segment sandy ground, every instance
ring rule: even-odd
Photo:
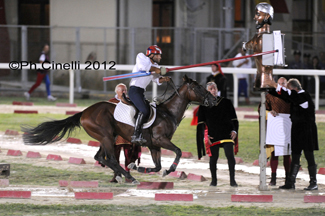
[[[113,192],[114,196],[113,200],[96,200],[96,204],[126,204],[136,205],[159,204],[173,204],[190,205],[195,204],[213,207],[236,206],[256,206],[292,208],[301,207],[305,208],[312,207],[325,207],[325,204],[316,204],[304,203],[303,199],[305,195],[324,195],[325,191],[325,178],[318,174],[319,186],[319,190],[312,192],[306,192],[302,189],[307,186],[309,182],[303,179],[309,177],[305,170],[299,173],[295,191],[280,190],[276,187],[271,187],[266,191],[260,191],[258,188],[259,182],[258,167],[245,163],[236,165],[236,180],[240,187],[234,188],[229,186],[229,178],[226,161],[220,160],[218,166],[218,187],[209,187],[210,179],[210,174],[207,161],[199,161],[196,159],[182,159],[177,170],[178,171],[184,171],[186,174],[191,173],[198,175],[203,175],[208,181],[199,182],[188,180],[180,180],[170,176],[164,177],[158,174],[153,176],[145,174],[149,181],[161,181],[174,182],[174,190],[137,190],[136,186],[132,187],[124,183],[118,187],[104,185],[99,182],[99,188],[93,189],[82,189],[74,188],[73,191],[90,191]],[[71,170],[81,170],[107,173],[109,179],[113,172],[109,168],[94,167],[94,162],[93,156],[99,148],[87,146],[86,144],[70,144],[65,142],[43,146],[30,146],[24,145],[20,136],[8,136],[0,134],[0,143],[1,149],[0,158],[7,163],[23,163],[32,164],[36,166],[46,166],[58,169]],[[15,203],[50,204],[63,204],[68,205],[89,204],[93,204],[94,200],[75,200],[73,192],[66,188],[55,187],[16,185],[9,185],[9,187],[1,188],[1,190],[28,190],[32,191],[32,199],[0,199],[0,203]],[[269,195],[273,195],[273,203],[253,203],[231,202],[231,194],[252,194],[257,195],[262,194]],[[154,193],[170,193],[193,194],[194,198],[194,202],[170,202],[154,201]],[[153,167],[151,156],[147,153],[142,153],[142,166]],[[87,163],[83,165],[68,164],[69,157],[74,157],[83,158]],[[60,154],[64,161],[49,161],[45,159],[48,154]],[[163,169],[169,168],[174,158],[172,157],[163,157],[162,160]],[[28,151],[41,152],[42,158],[36,159],[25,157]],[[7,156],[7,149],[21,150],[24,156]],[[282,185],[284,181],[283,169],[279,168],[278,185]],[[121,163],[124,162],[123,154],[121,154]],[[271,173],[268,167],[267,174]]]
[[[188,180],[182,180],[169,176],[163,178],[158,174],[154,176],[142,174],[147,175],[148,181],[163,181],[174,182],[174,190],[137,190],[135,186],[131,186],[124,183],[118,187],[99,184],[99,188],[93,189],[78,189],[74,188],[73,191],[90,191],[113,192],[115,197],[111,200],[75,200],[74,193],[66,188],[55,187],[12,185],[8,187],[1,188],[1,190],[28,190],[32,191],[32,195],[31,199],[7,199],[1,198],[0,203],[25,203],[45,205],[50,204],[78,205],[81,204],[105,204],[138,205],[159,204],[202,205],[212,207],[239,206],[273,207],[292,208],[305,208],[314,207],[325,208],[325,204],[309,203],[304,203],[304,195],[324,195],[325,191],[325,175],[317,175],[319,186],[319,191],[307,192],[302,189],[308,185],[309,178],[307,170],[300,171],[297,178],[296,190],[279,190],[278,186],[284,184],[284,171],[282,166],[278,167],[278,173],[277,186],[273,187],[269,187],[267,191],[259,191],[259,167],[246,163],[236,164],[236,180],[239,186],[235,188],[229,186],[229,177],[227,165],[225,160],[218,160],[218,187],[209,187],[210,179],[209,165],[207,160],[187,159],[182,158],[176,171],[184,171],[186,174],[191,173],[198,175],[203,175],[208,181],[199,182]],[[0,132],[0,158],[7,163],[23,163],[32,164],[36,166],[49,166],[57,169],[72,170],[79,170],[99,172],[106,172],[109,179],[113,173],[110,169],[94,166],[95,161],[93,157],[99,148],[91,147],[84,144],[71,144],[63,142],[44,146],[29,146],[23,144],[21,136],[10,136],[4,135],[4,132]],[[231,196],[232,194],[273,195],[273,202],[268,203],[231,202]],[[154,193],[172,193],[193,194],[194,198],[194,202],[183,202],[179,201],[175,202],[154,201]],[[76,108],[52,107],[46,108],[42,106],[42,112],[47,113],[65,113],[66,110],[79,110]],[[149,153],[142,153],[141,162],[141,166],[152,167],[153,163]],[[0,105],[1,112],[17,109],[28,109],[32,107],[24,106],[14,106]],[[87,163],[83,165],[68,164],[69,157],[74,157],[83,158]],[[166,156],[162,158],[163,170],[169,167],[175,158]],[[48,154],[60,154],[64,161],[49,161],[45,159]],[[41,152],[42,158],[37,159],[25,158],[28,151]],[[7,156],[7,149],[21,150],[24,156]],[[239,119],[243,116],[245,112],[237,112]],[[186,116],[191,117],[192,115],[191,111],[187,111]],[[270,168],[267,168],[267,176],[270,176]],[[121,163],[124,163],[123,153],[121,155]],[[33,111],[37,106],[33,106]]]

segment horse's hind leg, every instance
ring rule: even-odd
[[[94,157],[95,160],[98,161],[98,162],[102,167],[106,167],[105,166],[102,161],[105,157],[105,153],[102,147],[100,146],[99,150],[98,151]]]
[[[158,172],[161,170],[161,153],[160,148],[158,149],[154,149],[149,147],[153,161],[155,165],[155,167],[154,168],[138,167],[134,164],[136,163],[130,163],[128,166],[129,169],[133,169],[138,171],[139,172],[143,173]]]
[[[136,179],[132,177],[130,173],[123,169],[117,161],[115,157],[114,150],[114,145],[110,145],[109,143],[111,143],[110,139],[106,138],[104,138],[101,143],[102,143],[104,152],[106,154],[100,154],[99,158],[98,158],[100,161],[101,162],[113,170],[115,173],[124,175],[126,178],[131,179],[133,184],[139,184],[139,183]],[[122,179],[117,177],[116,180],[121,183]]]

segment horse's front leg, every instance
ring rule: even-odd
[[[143,173],[158,172],[161,170],[161,153],[160,148],[153,148],[149,147],[151,153],[152,159],[155,165],[155,167],[154,168],[138,167],[137,167],[135,163],[130,163],[128,166],[129,169],[133,169],[138,171],[139,172]]]
[[[145,173],[152,172],[158,172],[161,168],[161,154],[160,147],[173,151],[176,155],[176,157],[173,163],[169,169],[168,170],[164,170],[163,175],[163,177],[167,175],[171,172],[173,172],[175,171],[180,160],[180,158],[182,154],[181,150],[166,138],[162,139],[160,139],[159,142],[158,142],[153,145],[157,146],[158,145],[159,146],[159,150],[156,150],[152,148],[150,148],[152,157],[154,162],[156,166],[155,168],[150,168],[138,167],[137,168],[135,164],[131,164],[128,166],[130,169],[134,169],[139,171],[140,172],[147,172]]]
[[[164,170],[162,175],[163,177],[171,173],[172,172],[176,171],[176,169],[179,163],[180,159],[182,155],[182,153],[181,149],[180,149],[171,142],[168,139],[161,147],[165,148],[165,149],[173,151],[176,155],[174,162],[172,164],[168,170]]]

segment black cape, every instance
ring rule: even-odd
[[[290,117],[292,122],[291,135],[291,141],[292,151],[295,152],[295,150],[304,150],[308,151],[319,150],[318,141],[317,127],[315,121],[315,106],[309,93],[305,91],[298,93],[292,89],[290,96],[288,92],[282,89],[278,94],[275,90],[270,91],[271,94],[281,98],[291,103],[290,110]],[[304,105],[308,105],[308,108],[304,108]]]
[[[208,128],[208,133],[210,137],[213,137],[210,142],[222,141],[220,140],[231,139],[230,135],[232,131],[236,132],[238,138],[238,130],[239,126],[236,113],[234,108],[230,100],[222,97],[217,98],[218,101],[216,105],[211,108],[203,106],[200,106],[198,111],[197,140],[198,158],[201,158],[205,153],[205,146],[203,140],[204,136],[205,124]]]

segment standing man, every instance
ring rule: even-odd
[[[124,139],[120,136],[117,136],[115,140],[114,151],[117,162],[118,162],[119,165],[120,163],[119,159],[121,150],[123,148],[125,159],[125,169],[128,173],[130,169],[127,166],[131,163],[135,163],[136,160],[138,160],[138,164],[140,162],[141,148],[140,146],[135,146],[133,147],[132,143],[131,143]],[[125,95],[127,92],[127,88],[125,84],[121,83],[116,86],[115,91],[116,94],[114,98],[110,99],[109,102],[118,103],[120,102],[123,96],[123,92]],[[114,173],[114,175],[111,181],[110,182],[118,183],[117,182],[116,177],[116,173]],[[130,179],[125,178],[125,181],[129,183],[132,182]]]
[[[318,150],[318,144],[317,127],[315,121],[315,107],[313,102],[309,93],[304,91],[301,86],[299,80],[295,79],[290,79],[287,84],[287,88],[278,85],[272,80],[267,81],[267,84],[275,88],[277,92],[271,91],[271,93],[291,103],[290,114],[291,122],[292,120],[291,137],[292,160],[289,178],[285,185],[281,186],[280,189],[295,189],[295,182],[300,166],[300,159],[302,151],[303,151],[308,164],[308,169],[310,177],[310,185],[304,190],[318,190],[317,180],[316,178],[317,170],[317,166],[315,162],[314,154],[314,150]]]
[[[133,136],[131,136],[131,142],[140,145],[147,142],[142,136],[142,128],[150,113],[149,104],[147,104],[144,93],[147,87],[151,81],[156,82],[159,86],[163,82],[167,82],[171,79],[168,77],[163,77],[159,75],[166,75],[166,68],[162,67],[159,67],[158,63],[160,63],[162,52],[160,48],[156,44],[147,48],[146,55],[142,53],[139,53],[136,58],[136,64],[134,67],[132,72],[140,72],[138,71],[152,72],[152,75],[147,76],[132,78],[130,82],[129,97],[139,111],[136,122]]]
[[[31,87],[29,91],[24,93],[24,95],[28,101],[30,99],[30,95],[41,83],[43,79],[46,85],[47,97],[49,101],[54,101],[57,99],[51,95],[50,86],[50,80],[48,74],[49,71],[47,70],[43,70],[39,69],[37,72],[37,78],[35,84]],[[50,63],[49,57],[48,55],[49,49],[49,45],[47,44],[45,44],[42,50],[42,52],[39,59],[39,63],[44,63],[42,62]]]
[[[291,151],[288,152],[281,151],[277,151],[276,148],[283,148],[281,145],[281,147],[277,145],[272,145],[272,147],[274,146],[273,150],[271,154],[270,164],[271,168],[271,180],[269,184],[269,185],[274,186],[276,185],[276,173],[278,165],[278,156],[283,156],[283,163],[285,170],[286,177],[286,181],[288,180],[289,176],[291,159],[290,156]],[[275,117],[280,115],[278,114],[290,114],[290,103],[288,103],[278,97],[276,97],[271,94],[267,94],[266,97],[266,103],[265,101],[266,110],[270,111],[270,113]],[[282,87],[287,87],[287,80],[283,77],[282,77],[278,79],[277,84],[281,86]],[[286,146],[285,150],[289,149],[291,150],[291,146]],[[283,154],[277,155],[276,157],[275,152],[280,152]],[[283,137],[285,135],[283,134],[278,134],[278,135]],[[275,128],[266,128],[269,129],[277,129]],[[268,146],[270,145],[269,143]]]
[[[238,89],[238,99],[241,93],[243,93],[245,98],[245,100],[247,105],[250,104],[249,98],[248,95],[248,74],[237,74],[239,84]],[[251,59],[247,58],[246,59],[242,59],[233,61],[233,66],[237,68],[252,68]],[[238,48],[238,53],[235,57],[235,58],[245,56],[246,51],[245,51],[240,48]]]
[[[234,187],[238,186],[235,180],[235,166],[236,162],[234,156],[234,146],[238,131],[239,126],[236,113],[234,108],[230,100],[222,97],[218,97],[218,88],[214,82],[208,82],[207,85],[207,89],[211,94],[217,98],[217,103],[214,107],[210,108],[202,106],[199,107],[198,115],[197,136],[197,141],[198,155],[199,159],[205,154],[203,141],[203,137],[205,137],[205,145],[207,153],[210,157],[210,161],[209,163],[212,180],[210,186],[217,186],[217,181],[216,168],[217,162],[219,155],[219,150],[222,146],[228,161],[229,172],[230,178],[230,185]],[[236,154],[238,149],[238,145],[235,146]],[[207,131],[204,130],[207,126]]]
[[[211,82],[215,82],[218,87],[218,96],[223,96],[221,97],[227,98],[227,80],[221,69],[220,64],[216,63],[217,64],[212,64],[211,67],[212,71],[210,76],[207,77],[207,79],[206,83]]]

